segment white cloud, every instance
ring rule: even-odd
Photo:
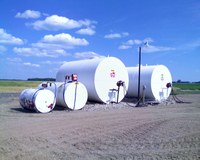
[[[40,63],[47,65],[45,64],[50,65],[61,65],[67,62],[68,61],[54,61],[46,60],[48,61],[44,61]]]
[[[117,48],[121,50],[125,50],[131,48],[133,47],[129,45],[128,45],[121,45]]]
[[[78,22],[83,26],[90,27],[88,26],[93,27],[95,26],[92,24],[98,24],[96,23],[98,22],[87,19],[83,19],[85,20],[79,20]]]
[[[1,45],[0,46],[0,53],[2,53],[7,51],[6,47],[5,47]]]
[[[101,56],[101,55],[91,51],[87,51],[89,52],[79,52],[75,53],[75,57],[79,59],[85,59],[98,58],[103,57],[105,56]]]
[[[150,43],[154,42],[155,41],[151,38],[146,38],[143,40],[139,40],[137,39],[133,40],[129,40],[125,42],[122,43],[118,48],[118,49],[125,50],[131,48],[135,46],[139,47],[140,45],[142,48],[142,52],[146,53],[161,52],[172,51],[177,49],[171,47],[155,46],[149,44]],[[148,42],[148,45],[149,46],[143,46],[144,42],[145,43]]]
[[[155,42],[154,41],[152,38],[148,37],[144,39],[143,42],[144,43],[148,42],[149,43]]]
[[[51,30],[55,31],[60,30],[69,29],[82,28],[80,27],[85,26],[88,27],[93,25],[91,24],[97,24],[95,23],[97,22],[86,19],[84,20],[76,20],[70,19],[66,17],[56,15],[52,15],[43,20],[38,20],[31,24],[28,25],[34,26],[33,27],[34,29],[39,30]]]
[[[20,45],[24,44],[23,40],[19,38],[15,37],[10,34],[6,33],[6,31],[4,29],[0,28],[0,43],[3,44],[9,44],[16,45]]]
[[[72,19],[68,19],[68,18],[56,15],[53,15],[46,18],[46,19],[42,21],[43,20],[39,20],[37,21],[32,24],[34,29],[39,30],[53,30],[66,29],[70,29],[77,28],[81,27],[81,24],[79,22]]]
[[[19,48],[15,47],[13,50],[13,52],[17,53],[18,55],[25,56],[29,56],[44,57],[53,57],[66,56],[68,55],[65,50],[59,49],[55,50],[57,49],[53,50],[47,49],[33,48],[35,47],[31,48]]]
[[[125,32],[121,33],[113,33],[105,35],[104,38],[109,39],[113,39],[125,37],[129,35],[129,33]]]
[[[121,38],[121,35],[118,33],[112,33],[114,34],[109,34],[104,36],[104,38],[111,39],[117,38]]]
[[[59,34],[53,35],[45,35],[40,41],[31,44],[31,47],[25,47],[19,48],[16,47],[12,50],[19,55],[24,56],[29,56],[46,57],[52,57],[67,56],[70,54],[66,52],[66,49],[71,49],[77,46],[85,46],[89,44],[89,43],[87,40],[73,37],[69,34],[63,33]]]
[[[24,64],[23,62],[23,65],[33,67],[40,67],[40,65],[38,64],[34,64],[29,62],[25,62]]]
[[[147,53],[160,52],[173,51],[177,49],[170,47],[166,47],[158,46],[148,45],[147,47],[143,47],[142,50],[144,53]]]
[[[62,33],[61,34],[51,35],[45,35],[39,42],[35,43],[32,44],[33,47],[37,48],[52,49],[50,50],[61,49],[71,49],[75,47],[76,46],[85,46],[89,45],[89,42],[87,40],[79,38],[76,38],[70,35],[71,34]]]
[[[25,10],[27,11],[22,12],[24,13],[18,12],[15,17],[18,18],[23,18],[27,19],[30,18],[34,18],[35,19],[40,17],[41,15],[42,14],[38,11],[30,10]]]
[[[8,61],[12,63],[18,63],[22,62],[22,59],[20,58],[7,58],[7,62]]]
[[[118,49],[125,50],[133,47],[133,45],[140,45],[144,42],[143,41],[136,39],[134,40],[129,40],[121,44],[118,48]]]
[[[128,32],[124,32],[120,34],[124,37],[129,36],[129,33]]]
[[[81,29],[76,32],[77,34],[88,35],[94,35],[95,34],[95,30],[89,27],[87,28]]]
[[[129,40],[126,42],[124,43],[127,45],[141,45],[143,42],[140,40],[136,40],[138,39],[134,40]]]
[[[53,35],[45,35],[42,40],[42,42],[54,44],[61,44],[71,46],[85,46],[89,44],[89,42],[87,40],[73,37],[69,34],[63,33],[59,34]]]

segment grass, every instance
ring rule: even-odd
[[[0,81],[0,93],[4,92],[5,93],[18,93],[22,91],[27,88],[35,88],[42,82],[40,81]]]
[[[173,86],[173,88],[176,94],[200,94],[200,83],[174,83]]]
[[[0,81],[0,93],[4,92],[5,93],[9,93],[7,92],[14,93],[18,93],[22,91],[27,88],[35,88],[43,81]],[[173,83],[173,88],[175,92],[175,94],[200,94],[200,83]]]

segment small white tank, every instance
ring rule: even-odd
[[[146,98],[155,100],[159,101],[166,100],[169,96],[172,88],[166,85],[172,85],[172,77],[167,67],[163,65],[155,65],[153,66],[141,66],[140,86],[140,96],[142,96],[143,92],[143,87],[147,87],[145,89],[145,96]],[[137,97],[138,95],[138,67],[127,67],[128,72],[129,76],[129,86],[128,91],[126,97]]]
[[[55,105],[55,97],[54,93],[49,90],[43,89],[35,89],[29,88],[31,89],[26,89],[22,91],[19,97],[19,100],[20,104],[23,108],[36,111],[36,112],[47,113],[53,110],[53,109]]]
[[[47,85],[46,89],[50,90],[56,94],[56,105],[62,106],[63,107],[67,107],[73,110],[77,110],[82,109],[85,105],[87,101],[88,97],[87,89],[86,88],[81,82],[70,82],[66,83],[62,82],[56,82],[52,83],[47,83]],[[44,84],[44,82],[38,86],[38,88],[42,88],[42,84]]]
[[[126,68],[124,64],[118,59],[114,57],[109,57],[105,58],[99,58],[84,60],[68,62],[61,66],[56,76],[56,81],[61,82],[65,81],[65,77],[66,75],[77,74],[78,76],[78,80],[83,83],[86,87],[88,92],[88,99],[92,101],[94,101],[106,103],[115,102],[119,102],[123,99],[125,95],[127,90],[126,90],[125,86],[128,87],[128,73]],[[118,93],[118,87],[116,83],[120,80],[124,82],[124,85],[120,87],[119,94]]]

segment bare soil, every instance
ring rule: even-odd
[[[162,159],[171,159],[200,160],[200,94],[179,95],[179,99],[192,103],[178,103],[170,102],[152,106],[140,107],[132,107],[125,102],[118,104],[103,105],[101,104],[87,104],[83,110],[77,111],[69,111],[65,109],[56,108],[53,112],[45,114],[36,113],[27,111],[21,108],[18,101],[19,94],[1,93],[0,96],[0,160],[25,160],[29,159],[38,160],[53,160],[79,159],[82,160],[89,159],[93,160],[98,159],[121,159],[129,160],[136,159],[149,159],[153,160]]]

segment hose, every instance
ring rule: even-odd
[[[64,93],[65,95],[66,85],[67,81],[65,77],[64,87],[62,96],[63,96],[64,103],[67,105],[65,100]]]
[[[76,104],[77,91],[77,88],[78,82],[75,82],[76,88],[75,86],[75,91],[74,104],[73,110],[75,110]]]
[[[56,103],[57,95],[57,86],[55,82],[53,82],[54,86],[54,94],[55,92],[54,97],[53,105],[57,104]]]
[[[138,107],[139,105],[141,103],[139,103],[142,99],[144,97],[140,97],[140,98],[136,103],[135,105],[131,105],[130,103],[126,102],[125,102],[128,106],[133,107]],[[125,82],[123,86],[124,94],[124,98],[127,92],[127,88]],[[146,106],[146,104],[142,104],[144,105],[140,105],[141,106]]]
[[[173,98],[176,103],[192,103],[190,102],[186,102],[179,99],[176,95],[173,88],[172,87],[172,91],[171,94]]]

